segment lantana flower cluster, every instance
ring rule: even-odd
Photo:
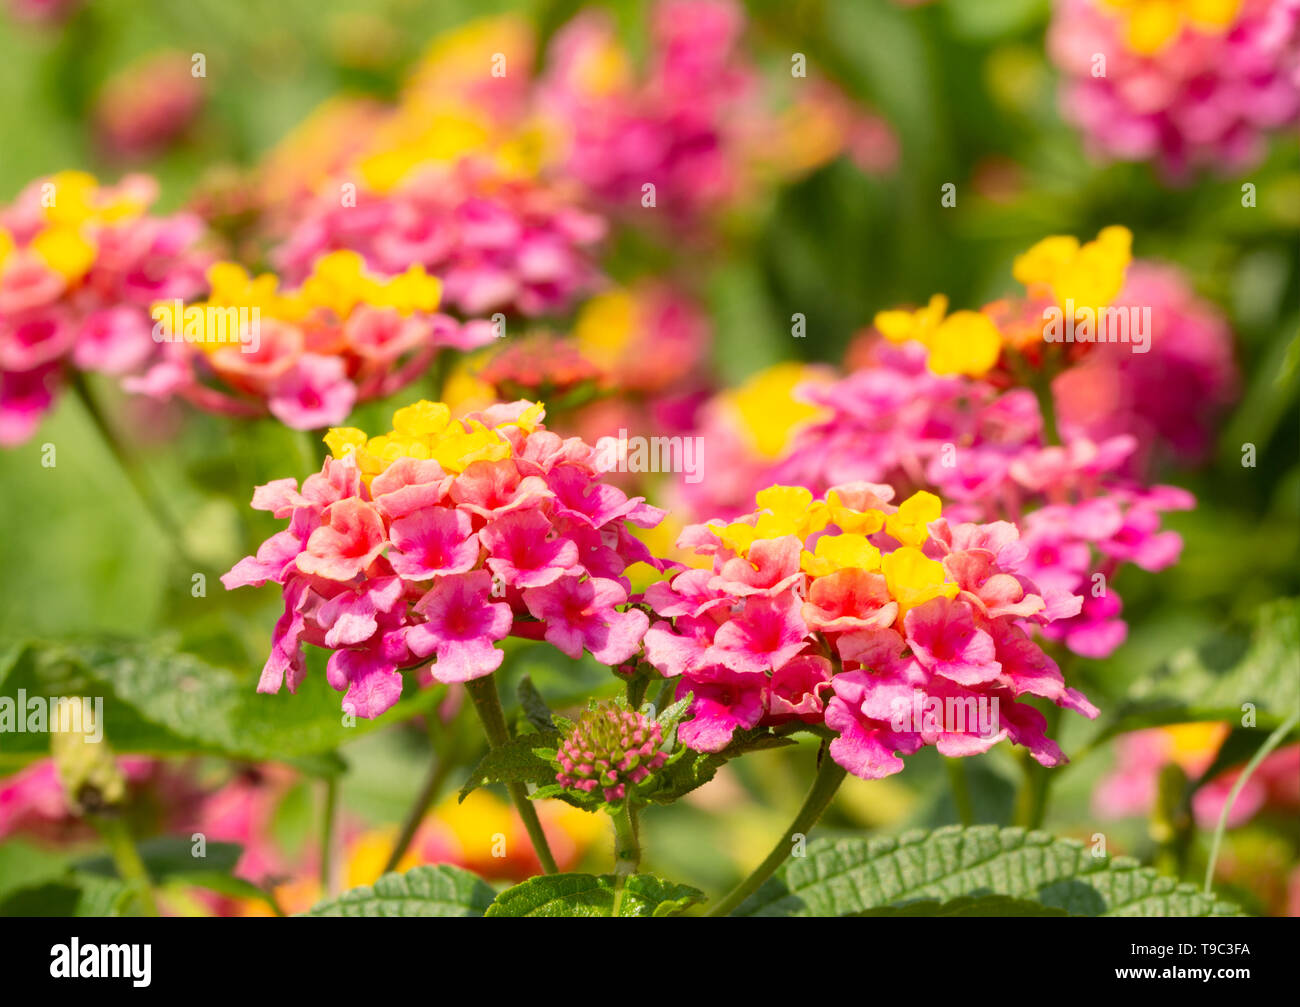
[[[34,181],[0,212],[0,445],[11,446],[27,439],[50,407],[69,368],[121,375],[143,364],[155,351],[149,307],[157,299],[188,297],[200,290],[210,258],[199,243],[204,229],[199,218],[184,213],[160,217],[146,212],[157,196],[157,185],[145,176],[131,175],[112,186],[101,186],[88,173],[67,171]]]
[[[877,313],[874,326],[892,343],[918,342],[927,348],[929,370],[938,375],[959,374],[983,378],[1000,366],[1004,372],[1015,365],[1006,359],[1007,350],[1035,365],[1044,353],[1044,310],[1056,309],[1062,316],[1089,313],[1094,321],[1090,333],[1097,333],[1097,318],[1120,295],[1131,258],[1132,235],[1126,227],[1105,227],[1095,240],[1083,243],[1071,235],[1049,236],[1015,259],[1012,275],[1025,286],[1025,298],[996,302],[979,311],[961,310],[949,314],[947,296],[935,294],[926,306],[917,310],[891,310]],[[1084,355],[1098,342],[1094,341],[1065,342],[1063,348],[1069,356]]]
[[[836,486],[817,499],[805,488],[775,485],[756,494],[757,510],[729,523],[716,522],[688,527],[679,543],[712,560],[710,568],[686,570],[647,589],[646,600],[660,617],[645,635],[646,659],[664,675],[679,679],[678,696],[693,695],[692,718],[679,726],[680,742],[699,751],[722,751],[740,730],[795,723],[820,726],[833,735],[829,752],[842,767],[862,778],[879,778],[902,770],[901,757],[930,744],[949,757],[981,753],[1005,738],[1026,747],[1036,760],[1049,767],[1065,761],[1059,747],[1046,736],[1043,714],[1020,699],[1034,695],[1093,718],[1098,712],[1080,693],[1066,686],[1060,669],[1025,630],[1078,614],[1082,598],[1038,585],[1022,571],[1028,554],[1014,523],[951,523],[942,516],[939,498],[921,491],[894,507],[889,486],[858,482]]]
[[[1073,652],[1093,658],[1109,655],[1126,637],[1121,598],[1112,583],[1123,565],[1131,563],[1153,573],[1177,561],[1182,543],[1178,533],[1162,529],[1162,511],[1192,508],[1193,496],[1178,487],[1146,484],[1128,472],[1138,441],[1125,433],[1094,441],[1083,435],[1069,437],[1065,446],[1047,445],[1043,439],[1041,415],[1033,393],[1023,388],[1001,393],[990,384],[961,377],[940,377],[928,371],[921,348],[877,345],[872,363],[830,386],[807,386],[806,399],[824,410],[821,419],[802,430],[783,459],[768,470],[773,477],[817,488],[851,480],[885,480],[902,487],[935,490],[950,502],[952,515],[963,521],[1016,520],[1026,549],[1023,570],[1043,587],[1084,596],[1083,611],[1042,628],[1045,635],[1062,639]]]
[[[1049,52],[1067,77],[1062,97],[1065,114],[1082,129],[1091,148],[1112,160],[1155,161],[1170,175],[1178,178],[1203,167],[1227,171],[1246,168],[1261,159],[1268,134],[1300,124],[1300,3],[1295,0],[1200,0],[1194,3],[1172,3],[1167,0],[1058,0],[1048,39]]]
[[[220,262],[208,271],[209,294],[205,302],[156,305],[154,311],[163,336],[164,355],[145,374],[125,380],[126,388],[160,398],[178,395],[205,409],[241,415],[270,414],[295,429],[318,429],[343,422],[357,402],[394,393],[423,374],[441,347],[469,350],[493,340],[493,326],[487,321],[462,323],[438,311],[441,283],[417,264],[393,276],[373,275],[356,252],[340,251],[317,258],[309,275],[295,288],[281,292],[278,277],[270,273],[252,277],[238,263]]]
[[[626,799],[631,789],[646,781],[665,764],[669,755],[660,749],[665,741],[661,726],[640,712],[611,703],[593,704],[563,737],[555,754],[554,761],[558,767],[556,778],[558,785],[593,795],[598,791],[606,803],[615,804]]]
[[[345,692],[344,707],[361,717],[377,717],[399,700],[403,669],[425,666],[434,680],[449,684],[488,676],[501,665],[505,653],[496,644],[512,634],[548,641],[574,660],[586,650],[600,663],[617,667],[637,652],[649,621],[645,613],[631,607],[627,566],[639,562],[665,568],[629,530],[656,526],[663,512],[602,482],[596,449],[576,438],[565,439],[543,427],[544,406],[525,401],[503,404],[455,420],[443,403],[423,401],[396,411],[391,432],[372,437],[353,427],[330,430],[324,468],[299,486],[290,478],[258,487],[251,504],[291,523],[223,577],[227,589],[273,581],[282,587],[285,605],[259,685],[262,692],[295,691],[306,672],[303,643],[330,649],[326,675],[332,687]]]
[[[547,69],[539,82],[538,110],[561,136],[558,172],[578,180],[597,203],[613,213],[631,215],[652,204],[674,223],[692,223],[755,186],[764,175],[790,175],[811,169],[847,148],[864,150],[858,162],[874,170],[892,167],[894,148],[891,134],[879,121],[852,107],[828,83],[807,87],[784,118],[760,94],[758,69],[741,41],[747,24],[742,6],[727,0],[661,0],[651,9],[648,52],[643,73],[636,72],[634,59],[619,40],[612,20],[602,12],[584,11],[558,32],[550,47]],[[648,182],[654,186],[654,204],[643,203]]]
[[[595,288],[599,275],[591,253],[606,231],[603,219],[579,208],[557,190],[523,177],[504,176],[482,159],[467,157],[450,163],[418,162],[390,186],[377,181],[357,194],[355,204],[341,202],[337,186],[303,209],[289,234],[273,255],[277,264],[290,279],[303,275],[317,257],[332,250],[351,249],[362,255],[369,267],[381,272],[399,272],[415,262],[443,278],[446,301],[466,316],[502,312],[534,316],[564,312],[578,296]]]

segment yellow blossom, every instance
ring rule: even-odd
[[[801,569],[815,577],[825,576],[842,569],[861,569],[871,571],[879,568],[881,559],[880,551],[862,535],[854,534],[824,535],[818,538],[813,552],[803,551],[801,561]]]
[[[913,311],[898,309],[878,312],[874,319],[874,325],[890,342],[899,343],[914,340],[928,345],[931,337],[944,318],[948,307],[948,298],[940,293],[931,297],[927,306]]]
[[[956,583],[945,583],[945,571],[942,564],[925,556],[920,549],[912,546],[904,546],[882,556],[881,565],[890,594],[900,605],[899,615],[900,619],[911,609],[937,597],[954,598],[959,590]]]
[[[922,546],[929,536],[927,525],[941,517],[941,499],[928,491],[919,491],[901,503],[897,512],[888,516],[885,521],[885,530],[904,546]]]

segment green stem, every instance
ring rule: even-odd
[[[1014,819],[1014,824],[1027,829],[1036,829],[1042,825],[1046,811],[1048,795],[1052,780],[1052,771],[1041,765],[1030,756],[1027,750],[1019,749],[1016,754],[1020,757],[1022,772],[1022,782],[1016,796]],[[1046,724],[1045,733],[1050,736],[1055,735],[1060,718],[1060,709],[1052,704],[1044,713]]]
[[[320,881],[323,894],[329,895],[334,893],[334,839],[336,830],[338,787],[337,780],[332,777],[325,780],[325,801],[321,834],[320,867]]]
[[[425,781],[408,811],[398,838],[383,869],[383,873],[394,871],[404,856],[430,807],[437,798],[450,772],[452,761],[446,754],[435,749]]]
[[[510,743],[510,734],[502,708],[494,674],[464,683],[483,727],[491,748],[496,749]],[[544,872],[548,874],[558,873],[558,869],[535,807],[529,799],[526,789],[521,783],[513,782],[505,785],[520,815]]]
[[[641,857],[636,814],[626,800],[623,809],[618,813],[612,816],[615,830],[615,901],[612,915],[618,918],[623,897],[626,879],[637,873]]]
[[[762,863],[721,901],[708,912],[707,916],[725,916],[737,907],[763,883],[791,854],[795,836],[806,836],[829,805],[847,773],[829,755],[824,747],[820,753],[821,763],[814,781],[804,802],[794,819]]]
[[[153,886],[146,867],[139,854],[126,822],[118,813],[93,817],[94,823],[106,842],[119,876],[134,893],[139,902],[142,914],[146,916],[155,917],[159,915],[153,892]]]
[[[148,478],[141,465],[117,435],[89,387],[84,374],[74,371],[70,383],[102,440],[141,502],[167,537],[177,557],[191,566],[195,565],[184,546],[182,529],[170,512],[163,504],[159,494]]]
[[[1222,840],[1231,810],[1240,792],[1249,778],[1264,760],[1285,738],[1300,721],[1300,712],[1294,713],[1272,733],[1243,769],[1230,791],[1222,811],[1213,836],[1210,853],[1205,876],[1204,891],[1207,896],[1212,895],[1212,882]]]
[[[945,757],[945,762],[950,784],[954,806],[957,812],[960,823],[964,826],[971,826],[974,821],[974,811],[964,764],[960,758]]]
[[[627,702],[632,710],[639,710],[644,700],[649,682],[645,675],[638,674],[628,680],[626,687]]]
[[[1049,375],[1040,373],[1034,376],[1032,383],[1032,388],[1037,399],[1042,420],[1044,443],[1049,446],[1058,446],[1062,444],[1057,419],[1051,379]]]

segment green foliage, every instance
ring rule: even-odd
[[[847,915],[869,917],[1065,917],[1071,915],[1063,909],[1047,906],[1039,902],[996,895],[982,896],[965,896],[942,902],[935,900],[922,900],[897,906],[878,907]]]
[[[501,893],[487,911],[486,916],[587,917],[613,917],[617,895],[615,875],[560,874],[534,877]],[[619,917],[659,917],[676,915],[704,899],[703,893],[689,886],[667,882],[648,874],[637,874],[626,877],[618,912]]]
[[[1159,725],[1197,721],[1242,721],[1244,703],[1255,707],[1256,728],[1272,730],[1300,706],[1300,599],[1284,598],[1263,605],[1255,615],[1253,631],[1248,640],[1226,635],[1214,638],[1202,646],[1177,651],[1152,674],[1129,688],[1128,697],[1098,737],[1102,740],[1119,733]]]
[[[1034,902],[1078,916],[1184,916],[1241,915],[1235,905],[1202,895],[1193,887],[1162,876],[1131,859],[1096,857],[1078,841],[1056,838],[1044,832],[986,826],[910,832],[897,839],[846,839],[814,841],[803,856],[790,859],[735,912],[738,916],[843,916],[924,900],[932,903],[967,897],[993,895]]]
[[[540,786],[554,783],[555,773],[549,762],[540,757],[535,750],[544,745],[555,746],[561,735],[552,730],[547,732],[525,734],[500,747],[489,750],[473,769],[460,792],[458,800],[462,801],[473,791],[486,784],[511,782],[530,783]]]
[[[31,643],[20,652],[1,682],[5,695],[14,696],[21,687],[30,695],[104,697],[105,733],[116,751],[162,754],[208,753],[252,760],[303,761],[304,768],[326,772],[337,769],[334,749],[376,728],[381,722],[343,717],[339,696],[320,675],[309,675],[295,696],[285,691],[275,695],[257,694],[256,681],[155,643],[104,642],[87,644]],[[411,682],[405,699],[387,716],[397,720],[428,710],[437,699],[436,690],[421,689]],[[31,733],[6,736],[6,755],[45,755],[49,737]]]
[[[323,900],[302,916],[388,917],[457,917],[482,916],[492,903],[496,892],[480,878],[468,870],[446,864],[416,867],[404,873],[389,873],[378,879],[373,886],[363,886],[344,893],[336,898]]]

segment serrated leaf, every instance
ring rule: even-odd
[[[523,917],[613,917],[616,898],[616,880],[614,875],[559,874],[534,877],[501,893],[487,911],[486,916]],[[703,893],[689,886],[667,882],[649,874],[637,874],[626,878],[618,913],[619,917],[641,917],[674,915],[703,900]]]
[[[524,675],[520,680],[516,692],[526,719],[540,732],[552,732],[556,729],[551,712],[544,699],[536,688],[529,675]]]
[[[775,736],[765,731],[738,731],[730,745],[718,753],[706,753],[684,750],[658,773],[659,787],[647,796],[655,803],[666,804],[674,801],[709,782],[726,762],[743,754],[764,749],[777,748],[797,744],[793,739]]]
[[[664,737],[668,737],[674,729],[687,713],[693,700],[693,693],[689,693],[664,709],[657,718],[657,722],[661,728]]]
[[[840,916],[920,900],[948,900],[966,896],[998,895],[1030,900],[1080,916],[1182,916],[1241,915],[1237,906],[1202,895],[1195,887],[1164,877],[1130,859],[1095,857],[1078,841],[1056,838],[1044,832],[988,826],[912,832],[897,838],[820,840],[809,844],[806,857],[790,859],[735,912],[746,916]]]
[[[9,893],[0,903],[0,916],[41,917],[71,917],[94,918],[120,915],[133,898],[132,890],[118,880],[73,873],[59,880],[46,882],[36,886],[20,888]]]
[[[848,915],[868,917],[1066,917],[1070,915],[1067,911],[1058,907],[1051,907],[1035,901],[995,895],[985,896],[965,896],[943,902],[936,900],[922,900],[901,905],[879,907]]]
[[[559,735],[553,731],[523,735],[498,748],[490,749],[476,765],[460,791],[459,800],[463,801],[474,790],[488,783],[501,782],[531,783],[539,786],[555,782],[555,771],[551,765],[537,756],[534,751],[539,742],[558,743]]]
[[[1133,685],[1123,705],[1091,744],[1096,745],[1115,734],[1161,725],[1200,721],[1227,721],[1240,724],[1243,704],[1250,703],[1256,708],[1256,726],[1265,731],[1274,729],[1300,706],[1300,599],[1288,598],[1271,601],[1258,609],[1249,641],[1228,635],[1219,636],[1196,648],[1187,648],[1172,655],[1158,670]]]
[[[385,724],[424,711],[437,700],[437,692],[408,683],[407,696],[383,718],[344,725],[340,695],[330,688],[322,675],[308,675],[297,693],[257,694],[255,680],[160,645],[113,641],[75,645],[36,643],[28,645],[4,684],[7,696],[22,687],[31,695],[104,697],[105,732],[118,752],[179,753],[212,753],[252,760],[300,761],[304,766],[319,765],[323,771],[337,769],[338,762],[329,755],[337,747]],[[6,744],[6,755],[45,754],[48,737],[14,733],[15,745]]]
[[[363,886],[318,903],[302,916],[396,917],[481,917],[493,902],[495,891],[473,872],[447,864],[416,866],[405,873],[394,872],[384,875],[371,886]]]

